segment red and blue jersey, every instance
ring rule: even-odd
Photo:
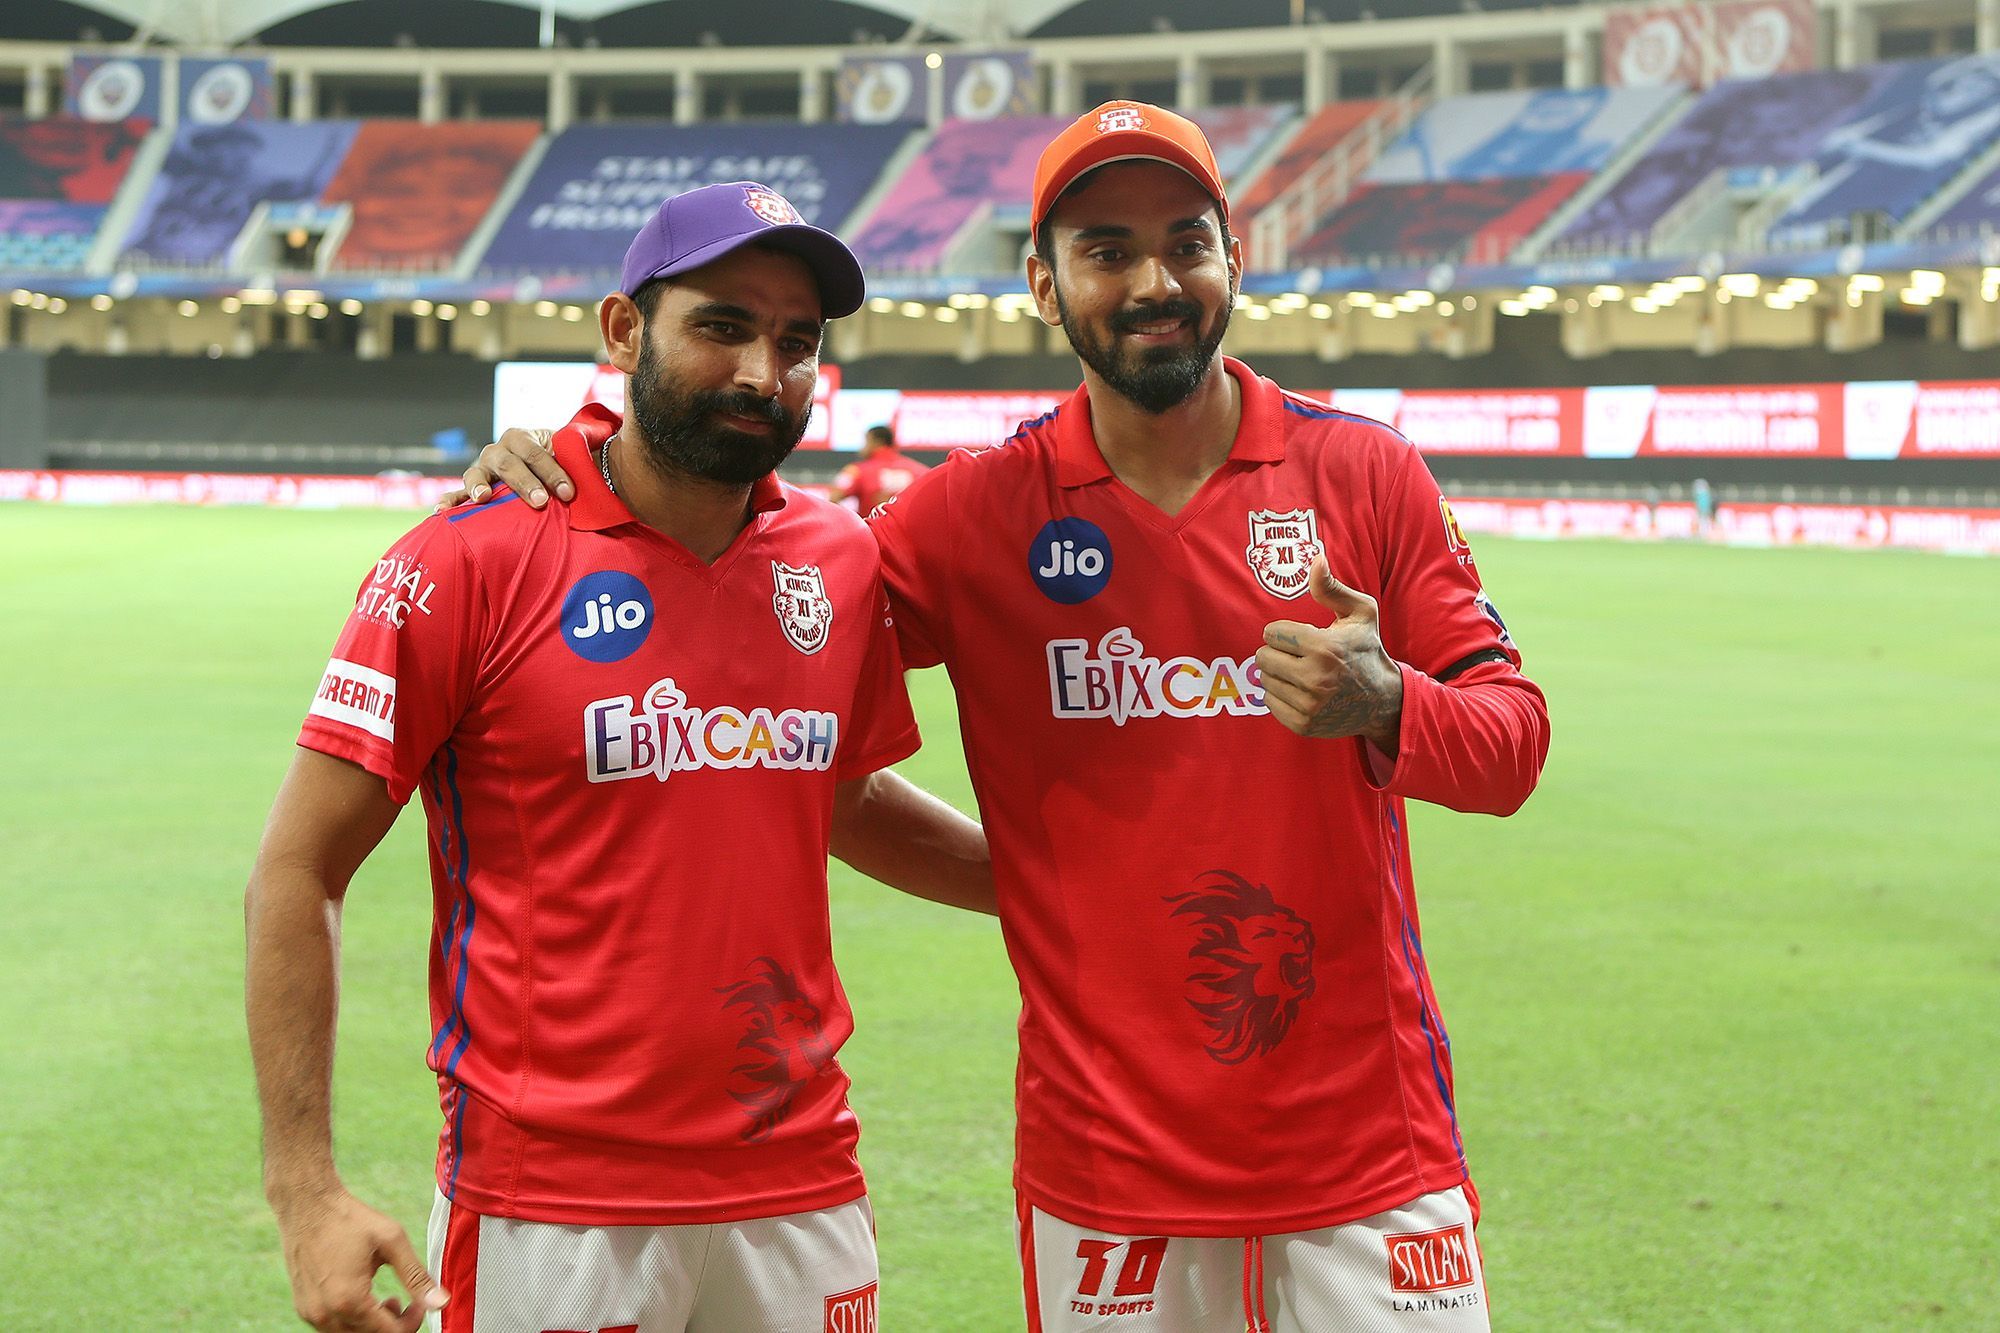
[[[1547,708],[1481,587],[1469,547],[1416,450],[1387,427],[1297,396],[1227,360],[1242,400],[1232,455],[1178,514],[1166,515],[1116,479],[1097,448],[1083,390],[999,448],[954,456],[873,518],[906,662],[949,668],[973,784],[993,854],[1004,935],[1021,984],[1017,1183],[1025,1201],[1069,1222],[1126,1234],[1265,1236],[1362,1218],[1466,1180],[1448,1042],[1423,956],[1405,815],[1406,798],[1507,814],[1532,791],[1548,744]],[[1330,621],[1308,594],[1307,571],[1322,552],[1337,578],[1379,600],[1384,646],[1401,666],[1404,691],[1399,754],[1379,774],[1361,740],[1301,739],[1265,709],[1255,658],[1270,620]]]
[[[441,1190],[474,1212],[581,1225],[712,1223],[832,1207],[864,1192],[838,1051],[853,1023],[831,956],[825,869],[835,786],[906,757],[918,746],[873,541],[855,516],[770,478],[753,488],[751,522],[712,566],[635,518],[604,485],[586,447],[616,427],[602,408],[587,407],[554,444],[579,488],[575,502],[535,512],[506,490],[489,503],[429,518],[394,545],[364,580],[300,735],[301,744],[368,768],[399,802],[418,793],[428,821],[435,913],[430,962],[433,1066],[445,1115],[436,1167]]]

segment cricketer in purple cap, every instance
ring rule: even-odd
[[[630,380],[625,421],[591,404],[554,441],[577,475],[568,504],[538,510],[511,493],[423,522],[371,565],[311,705],[246,891],[248,1019],[264,1122],[264,1174],[299,1316],[318,1329],[487,1333],[875,1328],[877,1275],[872,1223],[838,1051],[853,1025],[828,940],[827,856],[936,902],[994,912],[990,865],[980,826],[889,771],[918,745],[875,545],[859,518],[774,477],[809,413],[824,322],[855,310],[864,288],[850,252],[764,185],[734,181],[669,199],[632,242],[619,287],[598,308],[606,355]],[[340,915],[350,881],[413,794],[421,796],[432,842],[431,1047],[443,1111],[427,1257],[418,1257],[400,1224],[350,1194],[333,1166],[330,1096]],[[378,1298],[372,1276],[389,1265],[404,1294]]]

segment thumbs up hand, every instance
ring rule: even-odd
[[[1266,704],[1273,716],[1294,733],[1311,738],[1365,737],[1391,757],[1398,751],[1402,689],[1400,669],[1385,651],[1379,635],[1379,610],[1375,599],[1336,580],[1322,555],[1314,560],[1308,586],[1312,598],[1334,618],[1325,628],[1289,620],[1272,621],[1264,630],[1264,646],[1256,654]]]

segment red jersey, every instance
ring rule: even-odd
[[[1464,539],[1416,450],[1387,427],[1287,392],[1227,360],[1242,393],[1242,421],[1230,457],[1177,516],[1166,516],[1113,477],[1094,442],[1085,391],[995,449],[955,456],[874,518],[907,663],[947,665],[956,691],[968,763],[995,863],[1003,930],[1021,985],[1017,1184],[1026,1201],[1072,1223],[1124,1234],[1256,1236],[1341,1224],[1461,1183],[1467,1175],[1453,1101],[1450,1050],[1423,960],[1406,829],[1405,798],[1507,814],[1533,789],[1547,747],[1547,708],[1483,593]],[[1400,751],[1381,786],[1361,740],[1301,739],[1267,715],[1254,658],[1270,620],[1331,621],[1307,594],[1307,570],[1322,550],[1337,578],[1379,599],[1383,640],[1404,678]]]
[[[879,506],[894,499],[918,478],[931,470],[928,466],[909,458],[892,448],[884,448],[842,469],[833,482],[831,492],[835,500],[853,498],[860,513],[869,515]]]
[[[582,432],[601,438],[616,424],[604,408],[586,407],[554,443],[579,490],[575,502],[536,512],[512,495],[428,519],[392,547],[362,584],[299,741],[380,775],[398,802],[420,793],[430,829],[435,916],[430,962],[431,1046],[445,1116],[436,1167],[441,1191],[474,1212],[581,1225],[711,1223],[834,1207],[863,1193],[847,1079],[834,1057],[853,1025],[831,955],[825,870],[835,785],[906,757],[918,746],[872,541],[856,517],[768,477],[752,489],[753,520],[712,567],[634,517],[601,481]]]

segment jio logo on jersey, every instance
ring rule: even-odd
[[[1051,520],[1040,529],[1028,551],[1028,570],[1043,595],[1060,604],[1078,604],[1098,594],[1109,582],[1113,565],[1112,548],[1102,528],[1077,516]]]
[[[582,578],[567,592],[561,609],[560,628],[564,643],[577,655],[592,662],[607,663],[623,660],[642,647],[652,627],[654,608],[648,589],[636,576],[620,571],[597,571]]]

